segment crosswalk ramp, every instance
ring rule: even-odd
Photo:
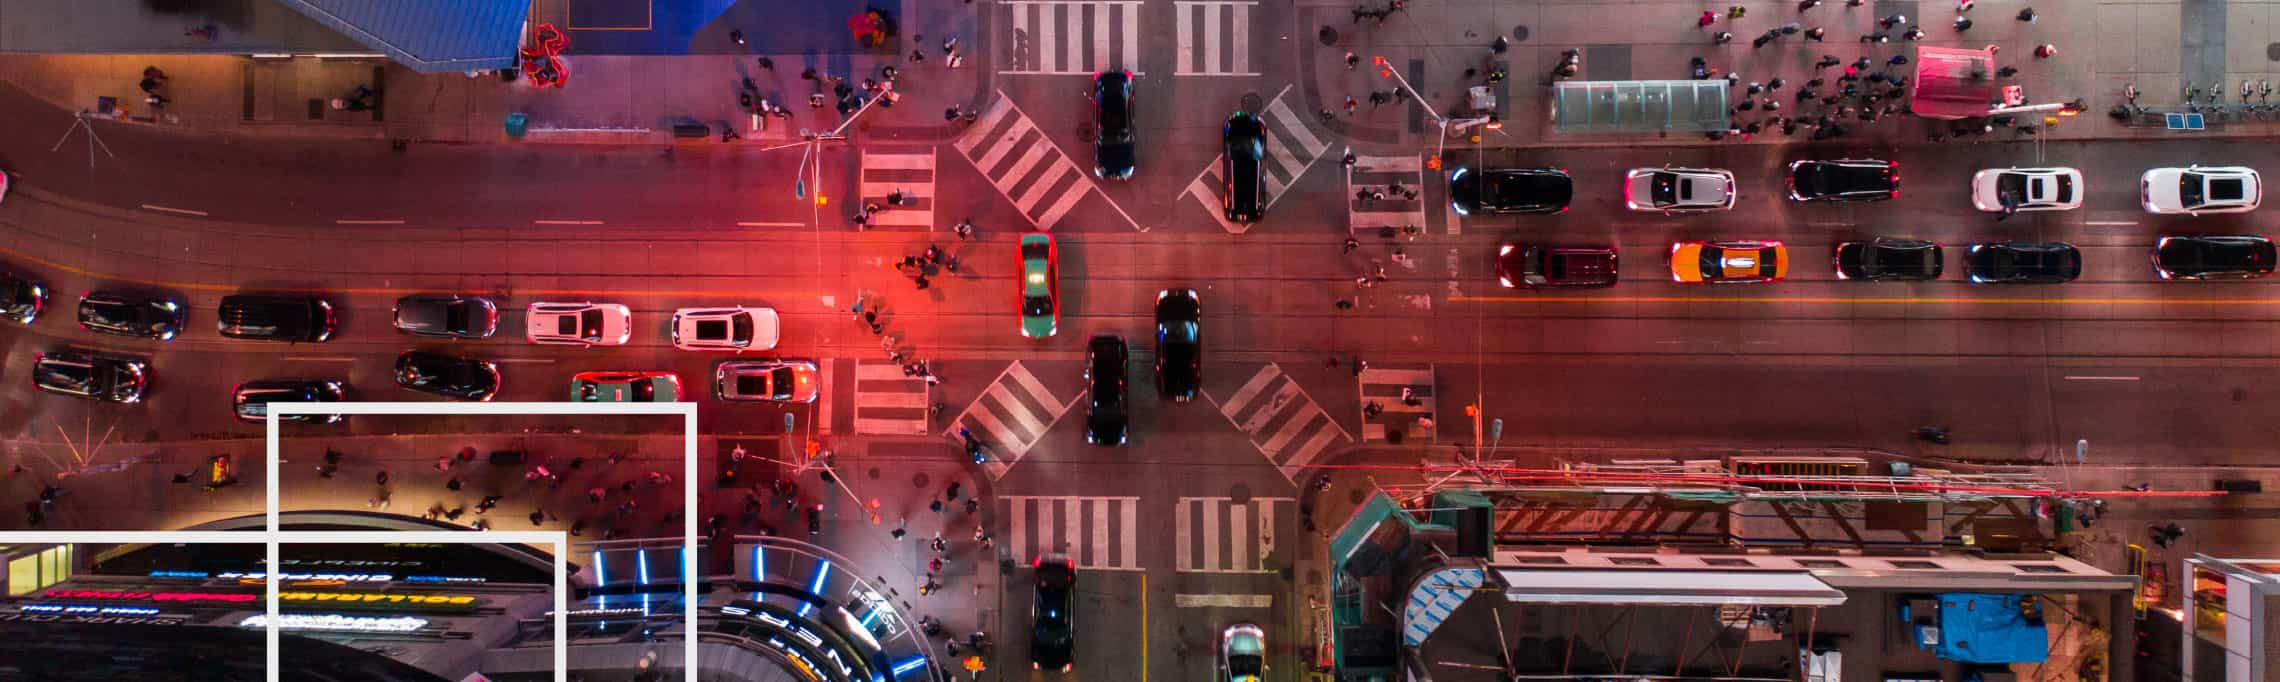
[[[1398,230],[1411,227],[1424,229],[1425,223],[1423,164],[1417,156],[1357,156],[1355,164],[1347,174],[1347,189],[1344,195],[1348,208],[1350,233],[1373,232],[1389,227]],[[1417,192],[1418,199],[1407,199],[1403,189]],[[1382,200],[1374,197],[1378,194],[1386,195]]]
[[[1182,497],[1177,500],[1174,516],[1174,539],[1177,571],[1196,573],[1270,573],[1289,563],[1287,552],[1277,553],[1277,540],[1292,522],[1295,500],[1291,498],[1252,498],[1240,501],[1225,497]]]
[[[1432,364],[1419,367],[1369,367],[1358,376],[1360,399],[1365,411],[1362,423],[1363,442],[1421,443],[1432,439],[1432,429],[1419,418],[1440,419],[1436,409],[1434,370]],[[1370,417],[1367,412],[1373,403],[1383,411],[1375,417]],[[1409,389],[1409,400],[1403,401],[1402,389]]]
[[[867,148],[860,154],[859,201],[883,207],[871,219],[872,228],[914,228],[932,230],[934,225],[936,154],[932,149],[908,152],[875,151]],[[905,203],[899,206],[890,205],[889,197],[898,190],[905,195]]]
[[[925,381],[904,375],[900,366],[890,362],[864,361],[859,359],[855,361],[854,416],[854,432],[858,434],[889,435],[926,435],[928,431],[929,392]]]
[[[1312,126],[1313,117],[1301,114],[1292,108],[1289,97],[1292,87],[1287,85],[1258,113],[1268,132],[1263,172],[1266,188],[1262,204],[1271,210],[1286,188],[1297,181],[1321,156],[1329,142]],[[1226,190],[1224,171],[1226,157],[1222,152],[1187,186],[1185,193],[1194,198],[1223,229],[1231,233],[1243,233],[1251,226],[1228,221],[1224,217],[1223,200]]]
[[[1021,562],[1049,554],[1067,554],[1081,570],[1142,570],[1138,549],[1139,501],[1136,497],[1025,496],[999,496],[1004,504],[1004,538],[1006,551]]]
[[[1003,43],[1011,46],[1006,65],[998,73],[1006,75],[1079,75],[1114,69],[1138,70],[1143,2],[1134,0],[1001,0],[998,4],[1009,39]]]
[[[1258,76],[1250,60],[1252,16],[1258,2],[1248,0],[1180,0],[1175,3],[1175,75],[1216,76]]]
[[[1045,135],[1043,131],[1002,93],[952,145],[1039,230],[1052,230],[1095,186],[1085,173]]]
[[[1049,431],[1052,425],[1082,398],[1061,399],[1020,361],[1015,361],[955,418],[944,434],[956,436],[961,428],[966,429],[985,444],[991,456],[984,466],[992,478],[1000,477]]]
[[[1331,446],[1351,442],[1351,436],[1308,396],[1304,390],[1275,363],[1268,363],[1225,400],[1217,401],[1219,410],[1231,423],[1248,436],[1249,442],[1289,479],[1295,481],[1305,467],[1309,466]]]

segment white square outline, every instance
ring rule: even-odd
[[[566,534],[561,532],[505,531],[462,532],[458,531],[286,531],[280,530],[280,417],[299,414],[489,416],[619,415],[680,415],[683,419],[684,465],[684,528],[682,565],[684,589],[684,647],[683,680],[695,680],[699,666],[699,610],[696,568],[697,515],[688,511],[698,506],[696,404],[692,402],[656,403],[515,402],[384,402],[270,403],[265,420],[266,516],[265,529],[269,566],[280,566],[279,536],[310,537],[304,542],[323,542],[326,536],[352,542],[368,534],[384,538],[365,542],[497,543],[501,537],[552,536],[556,537],[555,572],[555,634],[554,657],[556,682],[567,682],[566,617]],[[269,617],[266,622],[266,667],[269,682],[280,682],[280,639],[276,571],[272,569],[268,582]]]

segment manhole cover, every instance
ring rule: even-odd
[[[1243,504],[1248,503],[1251,499],[1252,494],[1247,484],[1239,484],[1233,486],[1230,490],[1229,495],[1233,502],[1239,504]]]
[[[1530,33],[1528,27],[1524,25],[1520,25],[1513,28],[1511,32],[1511,42],[1523,42],[1529,37]]]
[[[1339,32],[1335,29],[1329,26],[1325,25],[1318,30],[1317,36],[1318,42],[1325,46],[1330,46],[1335,44],[1340,36]]]
[[[1255,113],[1263,109],[1264,101],[1258,93],[1246,93],[1239,99],[1239,108],[1243,111]]]

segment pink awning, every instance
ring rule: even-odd
[[[1961,49],[1924,46],[1918,48],[1911,107],[1916,115],[1937,119],[1955,119],[1985,116],[1998,99],[1997,90],[1995,52],[1983,49]]]

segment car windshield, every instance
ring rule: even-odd
[[[1130,126],[1128,106],[1123,88],[1111,82],[1103,88],[1100,101],[1100,124],[1104,134],[1113,137],[1127,132]]]
[[[576,328],[564,329],[563,334],[574,334],[589,340],[599,340],[604,322],[603,314],[599,309],[583,311],[575,318]],[[573,321],[567,317],[562,321],[566,327]]]
[[[1192,343],[1196,341],[1200,331],[1200,327],[1198,323],[1190,321],[1176,321],[1159,324],[1159,335],[1161,340],[1169,342]]]
[[[1036,317],[1046,316],[1052,314],[1052,302],[1049,297],[1037,296],[1023,297],[1022,311],[1025,316]]]
[[[2074,184],[2070,174],[2060,173],[2055,176],[2054,182],[2055,186],[2054,199],[2058,202],[2064,203],[2073,201]]]
[[[789,399],[792,395],[792,388],[795,382],[793,370],[787,367],[773,370],[769,375],[772,385],[776,388],[774,397],[781,399]]]
[[[447,331],[462,332],[470,329],[469,319],[472,306],[464,302],[458,302],[445,305],[446,312],[445,327]]]
[[[1256,655],[1231,653],[1227,657],[1230,676],[1238,678],[1247,677],[1257,677],[1263,675],[1263,657]]]
[[[642,402],[652,401],[656,394],[655,380],[647,378],[633,380],[629,388],[629,392],[633,401]]]
[[[38,382],[43,385],[67,389],[81,393],[93,393],[94,372],[92,367],[75,364],[54,363],[41,363],[36,370]]]
[[[731,317],[732,329],[733,336],[729,340],[736,345],[740,346],[747,345],[754,337],[753,316],[747,313],[739,312]]]
[[[1999,198],[2006,197],[2015,203],[2023,203],[2028,199],[2027,188],[2027,176],[2021,173],[2009,172],[1998,173],[1996,185],[1996,193]]]
[[[2203,189],[2204,176],[2194,173],[2185,173],[2181,175],[2180,186],[2180,198],[2182,205],[2189,207],[2199,205],[2204,202]]]
[[[1725,252],[1721,247],[1705,246],[1701,250],[1698,264],[1700,271],[1705,278],[1714,278],[1722,275],[1724,266]]]
[[[1651,177],[1650,197],[1656,205],[1666,205],[1675,203],[1679,200],[1678,183],[1678,177],[1675,173],[1663,172],[1656,172]]]

